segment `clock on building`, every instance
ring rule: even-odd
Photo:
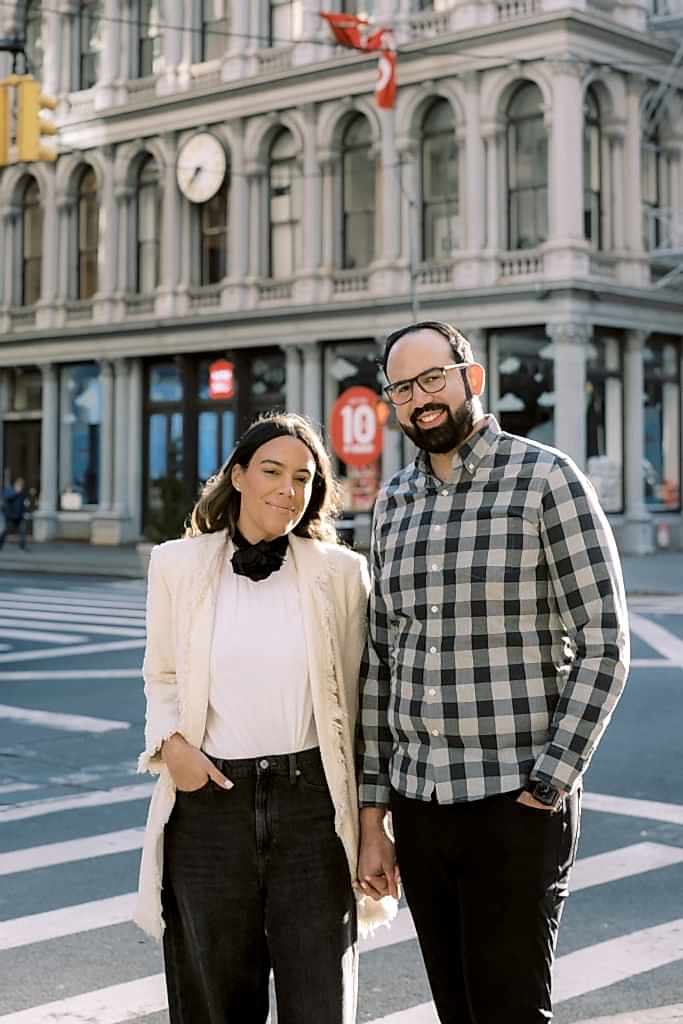
[[[225,178],[227,167],[227,161],[225,149],[219,139],[209,132],[199,132],[188,139],[180,148],[177,159],[176,171],[178,185],[182,193],[193,203],[203,203],[209,200],[218,192]]]

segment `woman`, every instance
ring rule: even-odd
[[[368,575],[363,558],[337,544],[331,517],[335,504],[335,488],[327,453],[309,422],[289,413],[259,420],[249,428],[223,469],[203,487],[187,537],[154,548],[149,571],[147,645],[143,670],[147,703],[146,744],[139,769],[161,773],[150,807],[141,867],[136,923],[163,940],[171,1024],[264,1024],[268,1015],[268,972],[274,971],[279,1024],[346,1024],[356,1019],[356,921],[372,925],[396,912],[392,900],[380,905],[353,895],[359,834],[353,747],[359,666],[364,639]]]

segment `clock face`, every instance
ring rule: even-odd
[[[177,180],[180,191],[193,203],[203,203],[212,198],[219,190],[224,180],[227,167],[227,159],[223,145],[215,136],[207,132],[201,132],[191,137],[181,146],[177,160]]]

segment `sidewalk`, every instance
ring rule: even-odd
[[[134,544],[119,547],[95,546],[86,543],[62,541],[30,545],[29,553],[19,550],[15,537],[9,536],[0,555],[0,572],[18,572],[68,574],[136,578],[145,578],[142,563]],[[631,594],[683,594],[683,552],[656,552],[648,557],[625,556],[622,562],[627,592]]]

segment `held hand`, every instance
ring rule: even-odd
[[[535,799],[530,793],[525,790],[523,790],[517,798],[516,802],[524,804],[535,809],[552,813],[557,809],[546,805]]]
[[[233,788],[233,783],[224,776],[203,752],[189,744],[180,734],[176,733],[163,743],[161,751],[162,759],[168,768],[176,788],[183,792],[193,792],[203,787],[210,778],[223,788],[229,789]]]
[[[377,901],[388,895],[399,899],[400,872],[396,862],[394,845],[382,828],[374,828],[363,832],[361,840],[358,868],[358,884],[362,893]]]

